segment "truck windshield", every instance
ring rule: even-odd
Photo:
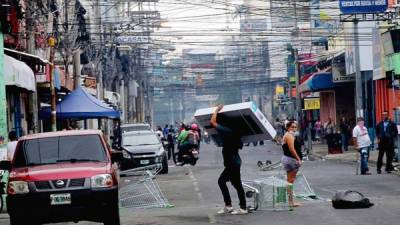
[[[21,167],[41,165],[52,164],[67,162],[82,162],[86,161],[103,162],[107,161],[107,158],[105,150],[100,138],[98,135],[80,135],[78,136],[67,136],[43,138],[21,141],[16,152],[14,166],[17,167]]]

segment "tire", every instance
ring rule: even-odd
[[[33,221],[30,219],[29,218],[29,222],[25,220],[26,219],[22,216],[12,215],[10,215],[10,225],[24,225],[26,224],[39,225],[40,223]]]
[[[160,174],[168,174],[168,160],[166,156],[163,158],[162,164],[162,168],[160,172]]]
[[[118,204],[115,204],[111,210],[107,213],[107,217],[104,220],[103,224],[106,225],[121,225],[120,221],[119,208]]]

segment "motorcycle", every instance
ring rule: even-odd
[[[189,164],[193,166],[196,165],[197,162],[199,158],[199,153],[197,149],[195,148],[191,148],[193,149],[190,149],[185,153],[182,155],[182,161],[181,163],[177,163],[178,166],[182,166],[186,164]],[[178,152],[175,156],[176,162],[178,162]]]

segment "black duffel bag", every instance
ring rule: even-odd
[[[333,198],[332,199],[332,206],[336,209],[351,209],[364,208],[368,208],[374,205],[375,204],[371,203],[369,199],[359,192],[350,190],[346,190],[348,191],[343,191],[337,192]]]

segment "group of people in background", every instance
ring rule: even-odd
[[[174,163],[178,165],[182,163],[182,156],[188,149],[193,148],[200,149],[200,145],[202,136],[201,128],[195,123],[188,125],[181,123],[180,127],[166,124],[163,129],[161,126],[157,126],[156,132],[159,136],[163,142],[168,152],[168,160],[173,159]],[[175,146],[177,146],[177,151],[178,158],[175,157]]]
[[[371,174],[368,167],[369,153],[373,148],[374,137],[371,134],[374,128],[368,129],[365,124],[364,118],[359,117],[356,122],[343,116],[338,125],[330,118],[323,122],[322,123],[319,117],[315,121],[310,121],[303,117],[301,124],[299,137],[300,136],[302,140],[308,140],[308,135],[311,134],[311,141],[319,143],[325,142],[328,146],[328,151],[335,149],[341,152],[348,151],[351,141],[360,154],[360,166],[362,175],[367,175]],[[395,169],[392,164],[395,157],[396,138],[398,137],[399,133],[397,126],[389,117],[389,113],[385,110],[382,114],[382,119],[375,128],[375,132],[378,143],[378,148],[379,152],[377,162],[377,173],[381,175],[381,170],[383,163],[383,157],[386,153],[386,163],[385,172],[390,173]],[[277,142],[282,145],[282,138],[286,131],[288,131],[286,124],[295,120],[287,118],[284,120],[277,118],[274,122],[274,127],[277,132]],[[311,128],[310,132],[307,131],[307,128]]]
[[[331,118],[329,118],[324,122],[320,120],[320,116],[314,120],[310,120],[304,117],[299,124],[300,136],[303,140],[308,140],[309,133],[308,132],[308,128],[312,128],[310,130],[311,139],[313,143],[322,143],[326,142],[329,149],[335,145],[335,139],[336,141],[338,136],[340,139],[341,146],[339,146],[343,151],[347,151],[352,135],[352,129],[355,124],[355,122],[344,117],[340,121],[339,127],[335,124]],[[274,127],[277,132],[278,137],[282,137],[286,130],[287,123],[291,121],[295,121],[293,118],[289,119],[288,117],[284,120],[277,118],[274,123]]]

